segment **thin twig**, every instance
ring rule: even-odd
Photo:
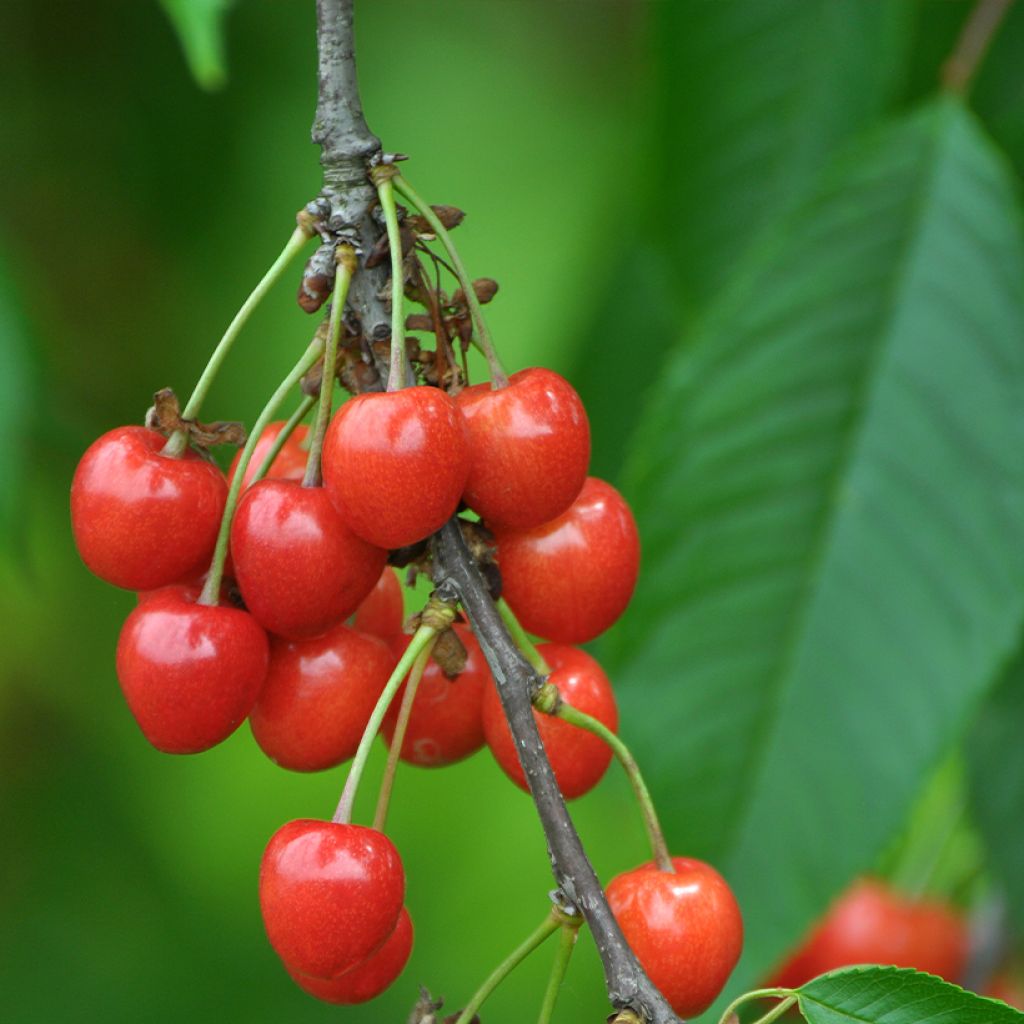
[[[942,66],[942,84],[947,91],[963,95],[967,93],[986,53],[1013,0],[978,0],[965,23],[951,55]]]

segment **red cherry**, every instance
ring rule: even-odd
[[[879,880],[863,879],[853,884],[833,905],[802,945],[778,971],[772,984],[782,987],[798,987],[814,977],[837,968],[866,963],[876,963],[916,969],[956,983],[964,969],[968,948],[967,930],[961,916],[943,903],[904,897]]]
[[[547,714],[534,711],[540,735],[560,789],[567,799],[577,798],[589,791],[601,780],[613,753],[602,739],[576,726]],[[600,721],[613,731],[618,727],[618,712],[610,682],[597,661],[581,649],[559,644],[541,644],[538,649],[552,670],[548,679],[570,705]],[[482,715],[485,737],[492,752],[505,773],[522,789],[529,790],[496,688],[488,685],[484,691]]]
[[[484,745],[482,706],[484,692],[494,686],[490,672],[478,643],[467,625],[455,624],[454,629],[466,648],[467,658],[463,671],[453,679],[448,679],[435,661],[429,661],[416,692],[400,756],[403,761],[427,767],[444,766],[466,758]],[[380,730],[390,746],[392,741],[405,687],[405,683],[389,708]],[[410,642],[410,637],[400,636],[393,641],[392,650],[399,659]]]
[[[331,979],[368,958],[380,948],[395,929],[404,902],[405,878],[399,854],[385,834],[362,826],[305,819],[288,822],[275,833],[268,844],[261,863],[259,884],[262,915],[270,943],[290,969],[317,978]]]
[[[352,613],[375,585],[386,562],[387,552],[366,543],[349,530],[322,487],[305,487],[293,481],[263,480],[249,488],[241,498],[231,528],[231,548],[235,575],[248,610],[269,632],[295,639],[319,635]]]
[[[586,478],[590,455],[590,427],[583,405],[574,388],[561,375],[544,368],[531,368],[511,375],[508,386],[496,390],[488,383],[468,387],[457,396],[457,403],[465,418],[470,440],[470,470],[464,494],[464,501],[492,527],[527,529],[540,526],[566,511],[579,494]]]
[[[196,753],[210,748],[229,736],[250,712],[266,676],[268,660],[267,635],[249,614],[234,607],[195,604],[197,590],[186,587],[169,587],[147,597],[129,615],[121,631],[116,654],[117,673],[127,704],[147,739],[159,750],[170,753]]]
[[[464,420],[449,395],[435,387],[417,386],[393,392],[361,394],[345,403],[333,418],[324,440],[322,459],[324,486],[353,531],[371,543],[390,550],[414,543],[437,531],[457,509],[468,471],[468,444]]]
[[[617,620],[631,599],[639,568],[640,547],[636,526],[628,504],[612,486],[592,476],[586,481],[578,498],[565,513],[548,523],[529,531],[495,530],[504,596],[526,630],[536,635],[565,643],[583,643],[596,637]]]
[[[696,1016],[708,1008],[722,990],[742,951],[743,927],[739,907],[727,883],[712,867],[696,859],[673,857],[674,873],[663,871],[651,862],[617,876],[607,887],[607,899],[627,941],[651,980],[678,1014],[684,1018]]]
[[[160,454],[167,439],[157,431],[130,426],[109,431],[90,446],[76,469],[71,488],[71,516],[75,541],[83,561],[93,573],[113,585],[134,590],[151,590],[186,579],[203,570],[211,559],[227,495],[227,484],[221,471],[189,448],[179,459]]]
[[[264,479],[275,479],[301,481],[304,476],[309,452],[301,446],[307,438],[309,427],[304,424],[298,424],[294,429],[273,461]],[[243,478],[243,489],[249,486],[255,474],[285,425],[285,421],[276,421],[269,424],[263,431],[254,449]],[[228,483],[233,480],[241,455],[240,449],[234,456],[228,472]]]
[[[390,648],[379,639],[339,625],[322,637],[303,641],[272,639],[268,676],[249,718],[255,739],[263,751],[280,766],[296,771],[320,771],[353,757],[379,696],[396,664]]]
[[[385,567],[375,587],[363,601],[357,610],[352,625],[361,632],[372,634],[386,641],[401,633],[404,621],[404,599],[401,585],[395,572],[389,567]]]
[[[341,1005],[354,1005],[372,1000],[388,988],[402,972],[410,956],[413,942],[413,928],[409,912],[403,907],[395,929],[376,953],[333,979],[318,979],[303,974],[285,965],[294,981],[306,992],[323,1001]]]

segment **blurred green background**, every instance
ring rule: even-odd
[[[366,117],[423,195],[469,211],[456,237],[470,270],[502,284],[488,317],[508,367],[545,363],[570,375],[585,396],[595,428],[594,472],[619,482],[636,506],[646,557],[633,610],[598,650],[620,685],[624,734],[649,772],[674,851],[711,858],[738,889],[749,937],[735,986],[756,983],[853,876],[874,869],[969,907],[1005,900],[1011,924],[1023,921],[1024,669],[1011,661],[1024,615],[1024,423],[1024,257],[1018,199],[1024,156],[1024,9],[1012,10],[977,81],[970,107],[934,100],[940,70],[971,5],[937,0],[359,0],[359,70]],[[422,982],[454,1009],[543,915],[551,882],[541,834],[527,798],[509,785],[485,752],[445,772],[401,771],[390,828],[406,860],[417,947],[400,984],[367,1008],[327,1008],[295,990],[264,939],[256,898],[256,871],[265,840],[287,818],[329,815],[345,775],[291,776],[263,758],[245,727],[220,748],[192,759],[159,756],[143,742],[120,697],[112,663],[117,631],[135,599],[90,577],[76,557],[67,522],[68,483],[82,450],[104,430],[141,419],[157,387],[188,393],[218,335],[290,232],[294,211],[318,191],[317,152],[308,141],[315,96],[314,2],[237,0],[224,19],[227,78],[214,92],[197,88],[165,10],[150,0],[0,4],[0,410],[2,666],[0,682],[0,1019],[8,1021],[403,1021]],[[286,285],[261,307],[206,405],[209,417],[250,421],[313,331]],[[645,859],[642,832],[626,785],[615,770],[573,812],[602,879]],[[596,1022],[608,1013],[595,952],[584,937],[554,1019]],[[488,1023],[534,1015],[549,964],[539,954],[486,1006]]]

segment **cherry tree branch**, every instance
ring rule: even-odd
[[[433,537],[435,583],[442,595],[456,596],[465,610],[493,674],[544,831],[556,884],[566,899],[581,911],[592,932],[604,967],[608,997],[613,1006],[651,1024],[680,1024],[679,1019],[645,974],[621,933],[567,810],[541,742],[532,710],[531,695],[542,682],[510,637],[477,566],[464,541],[457,520],[452,520]],[[360,103],[355,71],[353,28],[353,0],[318,0],[319,97],[312,138],[321,145],[324,186],[317,215],[332,234],[346,233],[363,254],[371,252],[383,230],[369,213],[377,197],[368,177],[369,167],[381,159],[380,141],[367,128]],[[370,339],[389,337],[391,324],[381,301],[386,268],[361,268],[350,285],[349,302]]]

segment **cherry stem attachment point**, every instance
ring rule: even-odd
[[[304,395],[299,405],[278,433],[254,474],[250,477],[249,487],[263,479],[269,472],[273,463],[282,450],[296,428],[306,416],[316,402],[316,397]]]
[[[798,1001],[797,996],[791,989],[781,988],[767,988],[747,992],[738,997],[727,1006],[720,1017],[719,1024],[729,1024],[730,1018],[735,1014],[739,1007],[748,1002],[765,998],[777,998],[783,1001],[772,1008],[766,1016],[757,1019],[756,1024],[768,1024],[777,1019]]]
[[[547,938],[561,927],[565,916],[553,910],[536,930],[500,964],[483,983],[457,1018],[456,1024],[468,1024],[485,1001],[505,978],[530,954],[542,944]]]
[[[514,613],[502,597],[496,603],[499,613],[516,645],[532,666],[539,674],[546,676],[550,674],[551,669],[529,636],[523,628]]]
[[[378,831],[383,831],[385,825],[396,773],[417,690],[430,658],[437,637],[434,637],[425,644],[412,666],[397,718],[388,754],[388,758],[380,789],[372,827]]]
[[[227,497],[210,569],[198,602],[205,605],[214,605],[218,604],[224,564],[227,554],[232,520],[243,485],[245,473],[261,434],[272,419],[278,408],[290,390],[296,386],[321,356],[323,345],[321,340],[317,337],[310,344],[301,358],[278,387],[260,413],[242,450]]]
[[[573,922],[562,924],[559,946],[554,960],[538,1018],[538,1024],[550,1024],[554,1009],[576,942],[582,918],[578,917]]]
[[[321,485],[321,452],[332,409],[337,354],[349,286],[359,263],[353,246],[342,243],[335,251],[336,270],[328,332],[324,351],[318,411],[313,431],[303,482],[304,487],[315,487]]]
[[[673,874],[675,870],[653,802],[638,765],[626,744],[601,721],[563,701],[558,701],[552,713],[558,718],[592,733],[608,744],[625,771],[640,807],[655,862],[660,869]]]
[[[181,419],[188,420],[196,418],[215,377],[226,358],[234,342],[256,307],[280,277],[293,259],[313,236],[314,232],[307,219],[300,216],[300,222],[290,237],[285,247],[237,312],[215,348],[188,401],[181,414]],[[186,430],[177,430],[170,436],[161,453],[173,457],[181,456],[187,446],[188,439]]]
[[[427,222],[446,250],[453,265],[468,306],[480,347],[487,360],[491,376],[492,388],[499,389],[508,386],[508,378],[499,359],[483,315],[482,309],[474,287],[450,235],[430,205],[423,200],[402,175],[396,174],[393,179],[394,186],[402,196],[410,202]]]
[[[336,823],[346,824],[350,822],[357,789],[368,758],[373,741],[377,734],[385,714],[406,675],[424,648],[440,631],[436,625],[420,625],[388,680],[369,719],[351,766],[336,810],[332,820]],[[449,608],[449,614],[454,618],[454,610]]]
[[[381,173],[374,178],[386,224],[391,263],[391,287],[392,317],[389,374],[387,384],[387,392],[401,390],[406,384],[407,378],[406,371],[403,255],[392,176]]]

